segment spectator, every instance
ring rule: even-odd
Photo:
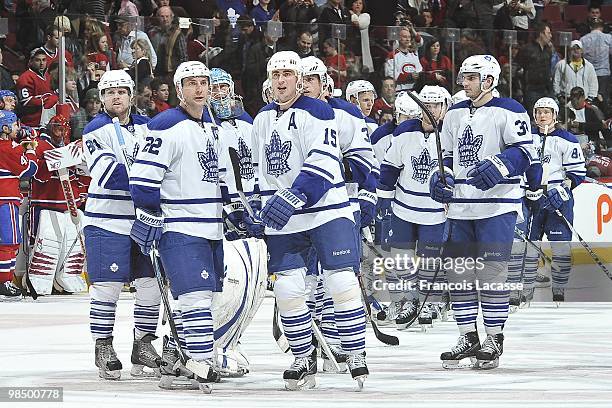
[[[267,78],[266,66],[269,59],[274,53],[274,43],[271,37],[264,33],[263,40],[253,45],[247,52],[246,62],[244,68],[243,78],[249,78],[244,83],[244,87],[245,97],[247,101],[249,113],[253,115],[262,107],[261,94],[263,81]]]
[[[448,0],[446,12],[446,26],[458,28],[475,28],[489,30],[493,28],[493,10],[492,6],[493,2],[488,0]]]
[[[376,117],[380,117],[381,112],[384,110],[389,110],[393,111],[394,104],[395,98],[395,82],[393,77],[385,77],[382,81],[380,96],[375,100],[370,116],[371,117],[376,120]]]
[[[328,73],[332,78],[337,89],[342,89],[347,79],[347,64],[346,57],[338,52],[336,48],[336,41],[328,37],[323,43],[323,56],[322,60],[328,69]]]
[[[480,38],[475,30],[469,29],[462,29],[459,41],[459,45],[458,50],[456,53],[456,61],[460,62],[464,61],[468,57],[474,55],[479,55],[486,54],[486,51],[481,38]]]
[[[155,105],[152,99],[152,92],[150,86],[144,82],[137,83],[135,99],[135,104],[138,114],[147,116],[152,117],[155,113]]]
[[[234,10],[236,14],[240,15],[244,15],[248,14],[245,4],[242,0],[217,0],[217,6],[221,12],[227,14],[230,8]]]
[[[106,71],[102,69],[98,64],[91,62],[86,65],[86,70],[85,75],[83,75],[77,79],[77,87],[79,96],[79,100],[82,101],[86,94],[89,89],[96,89],[99,81],[101,77]]]
[[[420,60],[423,69],[422,78],[423,85],[440,85],[450,91],[451,89],[452,71],[452,63],[449,57],[441,53],[441,48],[439,40],[434,37],[425,48],[424,53]]]
[[[157,9],[157,16],[159,19],[159,26],[155,26],[150,30],[151,41],[155,49],[158,51],[160,60],[158,65],[153,64],[155,69],[155,73],[160,76],[167,76],[171,75],[179,64],[187,59],[187,45],[186,38],[174,20],[174,14],[169,6],[164,6]]]
[[[181,7],[185,10],[187,16],[194,18],[198,18],[211,19],[217,15],[218,9],[215,0],[175,0],[174,2],[176,6]]]
[[[313,0],[287,0],[280,6],[279,13],[280,20],[283,22],[284,38],[280,40],[283,42],[283,46],[289,49],[296,43],[297,34],[308,30],[313,36],[313,40],[316,44],[318,33],[318,27],[316,23],[317,19],[317,8]]]
[[[0,47],[0,90],[8,90],[15,91],[15,83],[9,70],[3,63],[3,53]]]
[[[157,63],[157,55],[148,35],[142,31],[136,30],[136,21],[133,17],[121,16],[116,17],[117,27],[115,42],[115,50],[117,50],[117,67],[112,68],[125,69],[132,65],[133,59],[131,49],[132,42],[136,39],[144,39],[149,45],[151,53],[151,64],[155,70]]]
[[[137,17],[139,16],[139,12],[135,4],[129,0],[121,0],[120,7],[117,13],[119,15],[121,15],[133,17]]]
[[[151,89],[152,93],[152,99],[155,106],[155,110],[154,115],[172,107],[168,103],[170,93],[169,90],[169,84],[164,79],[156,78],[151,81],[149,85]]]
[[[57,16],[54,21],[53,26],[58,27],[61,31],[63,33],[66,50],[72,54],[73,60],[79,61],[83,55],[84,51],[83,43],[80,39],[73,35],[73,31],[71,23],[68,17],[64,16]]]
[[[580,87],[585,91],[588,101],[591,102],[597,97],[598,87],[597,75],[592,64],[583,58],[583,44],[578,40],[572,40],[570,48],[570,59],[569,63],[564,59],[557,63],[553,79],[553,90],[555,95],[560,99],[567,100],[571,90],[576,87]]]
[[[417,47],[410,29],[406,27],[402,27],[399,36],[399,44],[397,49],[389,54],[385,66],[385,75],[394,78],[396,82],[396,90],[399,91],[413,89],[417,80],[419,79],[420,73],[423,70],[420,61],[416,52]]]
[[[67,66],[65,74],[65,95],[66,103],[70,106],[71,114],[77,112],[79,108],[79,102],[76,72],[73,68]],[[55,62],[49,66],[50,83],[52,88],[58,96],[59,101],[59,90],[60,86],[59,77],[59,65]]]
[[[304,58],[310,56],[315,56],[312,48],[313,44],[313,38],[312,34],[308,31],[304,31],[298,34],[296,44],[290,49],[294,51],[301,57],[299,58]]]
[[[132,53],[134,61],[128,71],[129,74],[136,83],[141,82],[148,82],[153,76],[152,68],[150,63],[149,48],[147,43],[142,39],[136,39],[132,44]]]
[[[259,2],[249,13],[259,30],[264,30],[268,21],[272,20],[276,12],[275,8],[270,4],[272,2],[269,0],[259,0]]]
[[[523,73],[524,105],[530,115],[532,115],[533,106],[535,102],[542,97],[553,95],[551,70],[550,63],[553,51],[551,30],[549,24],[543,23],[537,26],[536,30],[537,36],[535,40],[521,48],[517,55],[517,62],[523,69]]]
[[[610,89],[609,85],[610,79],[610,58],[612,55],[612,35],[603,32],[604,26],[604,22],[599,18],[594,18],[591,23],[591,32],[580,39],[583,45],[584,55],[585,59],[589,61],[593,64],[597,76],[599,93],[603,98],[604,106],[609,106],[609,97]]]
[[[342,0],[328,0],[326,4],[321,7],[318,20],[319,24],[319,45],[321,50],[323,50],[323,42],[332,37],[331,24],[338,24],[351,25],[351,18],[348,11],[344,6]]]
[[[32,51],[29,62],[28,69],[24,73],[20,75],[16,83],[17,96],[19,101],[18,114],[23,124],[27,126],[34,127],[45,126],[48,121],[55,113],[55,106],[58,100],[57,96],[51,87],[50,76],[47,71],[46,54],[44,50],[39,48]]]
[[[104,26],[102,25],[96,20],[90,17],[85,17],[80,25],[80,29],[79,38],[84,39],[84,47],[86,54],[92,48],[91,41],[92,36],[96,33],[104,33]]]
[[[59,31],[58,27],[54,26],[48,26],[46,33],[46,41],[41,48],[47,56],[47,66],[50,66],[59,59],[58,53],[59,49]],[[65,59],[67,66],[73,67],[73,56],[67,49],[65,52]]]
[[[518,36],[521,42],[525,41],[528,37],[527,31],[529,27],[529,20],[533,20],[537,14],[532,0],[504,0],[501,5],[492,7],[497,11],[495,19],[495,28],[500,29],[513,29],[519,31]]]
[[[70,121],[72,132],[71,140],[78,140],[82,138],[83,129],[101,110],[101,102],[98,90],[96,89],[89,89],[84,96],[82,103],[82,107],[71,117]]]
[[[608,128],[602,112],[596,106],[589,103],[586,99],[584,90],[579,87],[574,87],[570,92],[570,101],[565,105],[568,109],[568,118],[567,122],[568,130],[577,135],[582,134],[586,134],[590,140],[594,142],[597,147],[597,151],[610,145],[610,132]],[[563,109],[561,113],[565,113]]]
[[[20,19],[19,31],[17,37],[24,53],[30,53],[30,51],[39,46],[46,41],[46,31],[49,26],[53,24],[56,14],[51,5],[51,0],[32,0],[31,3],[25,1],[19,3],[16,11],[16,17]]]
[[[91,35],[88,46],[86,57],[87,57],[87,62],[96,64],[96,70],[99,69],[106,71],[113,68],[113,63],[111,63],[111,58],[114,58],[114,53],[110,52],[108,38],[106,34],[102,32],[96,32]]]

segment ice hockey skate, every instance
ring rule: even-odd
[[[294,362],[291,365],[289,369],[284,371],[283,375],[283,379],[285,382],[285,389],[293,391],[303,389],[315,388],[316,384],[316,380],[315,376],[317,372],[316,348],[314,348],[311,354],[306,357],[296,357]]]
[[[392,302],[388,306],[383,308],[383,311],[376,314],[377,323],[381,326],[387,326],[394,325],[397,317],[402,307],[402,302]]]
[[[432,305],[428,302],[423,308],[420,313],[418,318],[418,322],[420,327],[423,332],[426,332],[427,328],[433,327],[433,322],[434,318],[433,316],[434,312],[432,310]],[[435,312],[436,316],[437,318],[437,312]]]
[[[359,391],[363,390],[363,385],[365,380],[369,374],[365,358],[367,353],[363,352],[358,354],[349,354],[346,361],[351,374],[352,378],[357,381]]]
[[[347,370],[347,355],[343,351],[336,347],[330,345],[331,352],[341,370],[338,371],[335,366],[330,359],[322,349],[321,352],[321,356],[323,360],[323,371],[329,373],[345,373]]]
[[[520,308],[522,308],[529,307],[534,296],[534,288],[529,288],[531,289],[524,289],[521,294],[520,304]]]
[[[509,301],[509,313],[513,313],[517,312],[520,307],[521,303],[521,291],[516,290],[518,291],[511,291]]]
[[[536,277],[535,283],[535,287],[540,288],[550,287],[551,286],[551,282],[550,277],[547,276],[542,274],[538,273]]]
[[[476,352],[477,368],[484,369],[490,369],[497,368],[499,364],[499,358],[503,352],[503,343],[504,337],[502,333],[494,335],[488,335],[481,348]]]
[[[161,378],[160,367],[162,363],[162,359],[156,351],[151,342],[158,338],[152,334],[147,334],[141,339],[135,339],[134,342],[131,356],[132,368],[130,373],[132,377],[143,378]],[[145,370],[146,367],[153,370]]]
[[[95,348],[95,363],[99,370],[99,374],[100,378],[112,380],[116,380],[120,379],[122,366],[121,362],[118,359],[112,344],[113,337],[96,339]]]
[[[0,284],[0,301],[18,301],[22,299],[21,290],[15,285],[10,281]]]
[[[557,288],[553,287],[552,290],[553,298],[553,302],[555,302],[557,308],[558,307],[559,307],[561,302],[564,302],[565,300],[564,292],[564,288]]]
[[[168,345],[169,340],[168,336],[164,336],[163,342],[162,359],[160,370],[161,377],[158,386],[163,389],[186,389],[195,390],[199,389],[199,384],[195,379],[195,377],[191,371],[187,370],[181,362],[179,358],[178,352],[175,348]]]
[[[412,326],[417,319],[418,307],[418,300],[414,300],[405,302],[395,320],[396,325],[399,330],[405,330]]]
[[[460,336],[456,345],[452,348],[450,352],[443,352],[440,357],[444,369],[454,369],[473,368],[477,363],[476,354],[480,348],[478,333],[474,331]],[[466,357],[470,359],[471,363],[462,362]]]

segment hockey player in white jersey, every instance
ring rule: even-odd
[[[364,116],[370,135],[378,128],[378,123],[373,119],[370,116],[374,103],[374,101],[377,97],[376,91],[373,85],[369,81],[363,80],[356,80],[351,82],[347,85],[346,92],[346,100],[354,105],[358,106]]]
[[[437,315],[438,306],[430,302],[441,303],[441,291],[433,289],[434,277],[436,283],[443,281],[439,261],[446,221],[444,205],[433,200],[429,195],[429,187],[427,183],[430,172],[438,166],[436,140],[433,126],[439,126],[451,102],[449,93],[443,87],[426,85],[417,96],[431,111],[437,123],[431,124],[428,116],[421,114],[416,118],[405,121],[396,128],[389,148],[381,165],[381,174],[377,189],[381,210],[391,209],[390,227],[384,241],[391,247],[391,257],[401,256],[406,262],[398,263],[391,274],[408,285],[409,289],[402,291],[401,308],[395,321],[398,328],[406,328],[417,320],[418,307],[425,301],[425,295],[429,293],[428,303],[423,306],[418,317],[418,323],[423,326],[432,324],[432,317]]]
[[[536,155],[530,131],[529,117],[521,105],[509,98],[494,98],[490,93],[497,85],[501,69],[495,58],[489,55],[474,55],[463,61],[457,79],[470,99],[452,106],[446,115],[441,134],[445,170],[443,175],[437,170],[430,176],[430,191],[433,199],[442,203],[449,203],[450,236],[444,255],[453,259],[455,263],[447,272],[455,316],[460,332],[458,343],[449,351],[441,354],[444,368],[457,367],[462,359],[469,358],[482,369],[497,368],[503,349],[503,328],[507,319],[509,291],[505,284],[507,277],[507,265],[511,249],[517,216],[521,208],[520,175],[525,172]],[[476,326],[479,302],[481,306],[487,335],[481,347]]]
[[[118,298],[124,283],[133,281],[136,288],[134,315],[135,328],[134,333],[135,338],[132,353],[132,375],[144,376],[143,366],[157,369],[162,360],[150,342],[155,339],[160,303],[160,293],[149,261],[132,242],[129,236],[134,219],[134,207],[130,194],[127,168],[139,149],[152,144],[145,140],[147,117],[129,113],[134,91],[134,83],[126,72],[121,70],[113,70],[105,73],[100,80],[98,87],[105,111],[99,114],[85,127],[83,135],[84,155],[92,180],[89,187],[83,222],[87,259],[87,270],[91,285],[90,329],[95,342],[95,361],[101,377],[107,379],[120,379],[122,365],[113,348],[113,329]],[[125,141],[126,150],[122,150],[112,120],[115,116],[119,119],[121,132]]]
[[[302,77],[299,57],[296,52],[282,51],[273,55],[267,65],[268,75],[272,82],[274,102],[264,107],[255,118],[253,138],[259,161],[259,183],[264,205],[260,214],[266,230],[269,255],[268,270],[276,275],[274,290],[284,331],[295,359],[291,367],[282,374],[287,388],[292,390],[314,386],[317,369],[316,350],[312,343],[312,317],[306,305],[305,291],[306,257],[314,246],[322,268],[326,290],[331,294],[343,352],[347,354],[347,364],[353,377],[361,385],[368,374],[365,358],[365,317],[354,267],[359,263],[358,244],[354,232],[355,224],[341,173],[339,137],[333,110],[329,104],[302,95]]]
[[[564,290],[569,280],[571,269],[571,245],[572,233],[568,225],[557,212],[558,210],[568,221],[573,222],[573,210],[574,202],[572,190],[581,183],[586,175],[585,162],[580,144],[575,136],[558,125],[557,118],[560,109],[553,99],[546,97],[540,99],[534,104],[533,115],[535,124],[532,128],[533,140],[539,155],[541,164],[539,185],[537,178],[537,166],[535,176],[531,174],[533,169],[528,169],[527,176],[530,181],[526,195],[526,202],[531,211],[532,222],[528,237],[533,241],[540,241],[545,233],[551,244],[553,263],[557,266],[551,269],[553,301],[559,302],[564,301]],[[525,262],[523,295],[528,302],[533,296],[534,284],[537,272],[538,256],[536,249],[528,246]]]
[[[148,125],[147,143],[139,153],[130,173],[130,188],[136,207],[136,220],[130,234],[145,254],[159,241],[159,252],[163,266],[169,280],[172,296],[179,301],[173,315],[179,334],[180,346],[186,350],[187,355],[207,372],[206,377],[196,377],[202,392],[212,392],[211,383],[218,379],[214,361],[214,338],[212,309],[213,293],[221,291],[224,275],[222,205],[229,202],[224,167],[228,163],[227,152],[220,150],[220,139],[230,137],[204,113],[208,102],[210,73],[203,63],[195,61],[181,63],[174,74],[174,83],[180,103],[178,107],[167,110],[156,116]],[[162,369],[161,388],[171,387],[174,379],[174,367],[178,359],[176,352],[176,338],[164,347],[164,361],[170,363]]]

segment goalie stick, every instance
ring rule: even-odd
[[[25,285],[32,299],[37,301],[38,295],[32,283],[29,275],[30,263],[30,245],[29,241],[30,215],[31,189],[31,179],[28,181],[27,198],[27,205],[22,218],[23,232],[23,238],[22,247],[24,251],[25,261],[25,270],[24,277]],[[25,297],[26,291],[24,287],[21,294]]]
[[[161,293],[161,297],[164,308],[164,312],[170,328],[171,334],[174,338],[180,361],[186,368],[197,376],[203,379],[208,379],[211,371],[211,367],[191,359],[182,348],[174,320],[164,281],[165,277],[159,265],[158,260],[159,255],[155,241],[149,254],[151,263],[155,273],[157,282]],[[125,144],[118,117],[112,117],[113,126],[122,151],[128,176],[131,165]]]
[[[243,190],[242,181],[240,174],[240,162],[238,153],[233,147],[229,147],[229,154],[234,176],[235,183],[238,195],[245,209],[251,218],[255,220],[255,214],[247,200]],[[342,371],[338,363],[335,359],[331,349],[329,345],[317,326],[313,318],[311,321],[312,330],[322,349],[329,358],[337,372],[341,372]],[[277,306],[275,301],[275,314],[273,320],[273,334],[279,331],[282,333],[276,317]],[[277,342],[282,351],[285,345],[279,342],[280,336]],[[274,324],[276,321],[276,327]]]

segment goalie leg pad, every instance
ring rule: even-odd
[[[112,336],[115,319],[115,314],[117,302],[123,285],[121,282],[95,282],[90,287],[90,329],[93,339],[106,338]]]
[[[63,215],[57,211],[41,210],[38,214],[38,228],[35,243],[31,249],[29,272],[30,279],[37,293],[41,295],[50,294],[52,290],[54,277],[55,277],[57,268],[64,258],[62,251],[63,232],[61,226]]]
[[[55,275],[55,280],[63,290],[72,293],[82,292],[86,290],[87,285],[82,275],[85,259],[85,255],[82,250],[79,240],[80,233],[72,222],[69,212],[65,212],[59,219],[63,219],[63,232],[62,261]],[[83,216],[78,209],[81,217]]]

